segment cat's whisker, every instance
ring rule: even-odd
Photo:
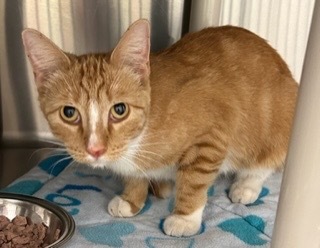
[[[161,162],[154,159],[150,157],[142,155],[143,154],[128,154],[133,158],[137,160],[144,165],[145,168],[148,168],[149,167],[148,163],[155,163],[161,166],[162,164]]]
[[[147,179],[148,183],[150,186],[153,192],[155,192],[150,178],[146,172],[139,166],[131,161],[130,159],[125,156],[121,157],[131,165],[136,168],[143,174],[145,179]]]
[[[108,153],[109,156],[114,156],[116,154],[120,154],[125,153],[126,149],[116,149],[118,150],[114,150],[112,153]]]
[[[79,165],[81,165],[75,160],[71,160],[73,161],[69,164],[68,165],[65,170],[67,171],[71,169],[71,165],[73,167]]]
[[[126,156],[122,156],[121,158],[123,159],[132,166],[136,168],[145,175],[147,176],[146,172],[141,168],[133,162],[132,163],[131,159]]]
[[[164,159],[162,155],[161,157],[161,155],[151,151],[144,149],[138,149],[142,147],[138,145],[136,146],[131,146],[134,148],[139,148],[135,151],[131,151],[131,153],[129,149],[128,151],[130,155],[138,154],[142,154],[140,155],[144,154],[147,155],[145,154],[150,154],[155,156],[161,159]]]
[[[136,159],[141,163],[142,163],[145,168],[148,168],[148,161],[145,161],[144,159],[133,155],[132,157]]]
[[[162,159],[164,159],[164,157],[159,154],[156,153],[148,150],[139,150],[138,153],[139,155],[139,153],[150,154],[158,157]]]
[[[51,150],[57,151],[55,150],[60,151],[66,151],[66,149],[64,148],[59,148],[47,147],[43,147],[45,148],[40,148],[32,152],[32,153],[29,158],[28,163],[32,158],[32,157],[38,153],[43,151],[46,150],[53,151]]]
[[[54,169],[58,164],[62,162],[71,158],[73,157],[70,156],[66,156],[68,157],[65,157],[61,159],[58,160],[47,169],[51,171],[50,172],[48,178],[50,178],[50,176],[51,176]]]
[[[119,154],[127,152],[128,154],[133,155],[135,153],[139,153],[152,154],[162,159],[163,157],[160,155],[156,153],[146,150],[138,149],[135,151],[131,151],[126,148],[125,149],[121,148],[121,149],[114,150],[112,153],[108,153],[109,156],[114,156],[115,154]],[[130,148],[139,148],[139,146],[133,146],[131,147],[130,145]]]
[[[140,160],[145,159],[149,161],[150,162],[155,163],[159,165],[163,165],[162,164],[160,161],[156,160],[155,159],[145,155],[141,154],[133,154],[131,155],[135,158],[140,158]]]
[[[52,158],[53,157],[67,155],[67,153],[52,153],[52,154],[45,156],[44,160],[45,159]]]
[[[50,150],[54,150],[52,151],[51,151],[49,156],[45,156],[45,158],[49,158],[57,155],[63,155],[66,150],[67,149],[57,148],[42,148],[38,149],[32,152],[32,153],[28,159],[27,164],[29,165],[33,157],[34,156],[38,153],[43,151],[45,150],[49,150],[48,152],[48,154]],[[56,152],[57,151],[59,152]]]
[[[144,174],[146,178],[148,181],[148,183],[153,193],[155,193],[155,190],[153,186],[152,179],[148,179],[151,178],[147,175],[146,171]],[[134,157],[139,161],[146,167],[147,167],[146,161],[143,160],[137,157]],[[140,167],[136,164],[137,167],[142,168]]]
[[[171,144],[168,142],[152,142],[148,143],[143,143],[130,145],[130,147],[135,147],[133,148],[138,147],[152,146],[157,145],[162,145]]]
[[[146,172],[138,165],[133,162],[128,158],[125,156],[121,157],[132,166],[136,168],[145,176],[148,181],[150,181],[148,176]]]

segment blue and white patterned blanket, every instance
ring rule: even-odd
[[[76,229],[74,237],[65,247],[131,247],[145,247],[154,248],[172,247],[177,248],[190,247],[269,247],[274,223],[281,179],[280,173],[274,175],[267,180],[258,200],[253,205],[232,204],[226,194],[232,180],[224,177],[219,178],[214,185],[208,190],[208,203],[204,211],[202,228],[200,234],[186,238],[178,238],[166,236],[162,230],[162,222],[173,208],[173,198],[163,200],[150,195],[142,212],[136,217],[123,219],[111,217],[107,212],[107,206],[109,201],[122,190],[120,181],[108,172],[100,170],[94,170],[86,166],[68,165],[72,160],[66,158],[57,164],[64,155],[57,155],[43,160],[39,165],[4,189],[2,191],[28,194],[51,201],[67,210],[73,217],[76,223]]]

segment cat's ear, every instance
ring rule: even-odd
[[[120,40],[118,44],[112,53],[110,61],[111,63],[121,67],[122,66],[127,66],[142,79],[145,79],[149,77],[150,71],[149,59],[150,51],[150,26],[148,20],[142,19],[133,23],[124,34]]]
[[[49,39],[39,32],[35,30],[31,29],[25,29],[22,33],[22,38],[24,47],[27,55],[32,66],[37,86],[40,87],[44,82],[47,77],[52,73],[58,69],[69,65],[70,61],[66,54],[59,48]]]

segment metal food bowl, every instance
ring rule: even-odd
[[[44,223],[48,228],[47,235],[44,241],[49,245],[45,247],[60,247],[68,241],[70,240],[74,233],[75,229],[75,223],[73,219],[65,210],[58,206],[52,203],[45,200],[30,196],[17,194],[5,193],[0,193],[0,214],[5,216],[11,220],[18,215],[23,216],[30,218],[33,223]],[[60,236],[58,240],[54,241],[54,235],[57,229],[60,229]]]

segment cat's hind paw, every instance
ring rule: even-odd
[[[151,184],[150,189],[153,194],[157,197],[163,199],[169,198],[172,194],[174,186],[173,182],[169,181],[161,181],[157,182],[155,181],[151,181]]]
[[[127,201],[123,200],[120,196],[116,196],[109,202],[108,207],[108,211],[111,216],[118,217],[130,217],[134,216],[139,213],[140,209],[139,211],[134,211],[132,204],[131,204]]]
[[[231,188],[230,190],[229,197],[233,203],[240,203],[244,204],[244,205],[253,203],[258,199],[261,189],[262,188],[257,188],[257,189],[243,185],[235,183]]]
[[[165,234],[176,237],[189,236],[196,234],[199,230],[201,225],[201,218],[194,218],[189,215],[180,215],[174,214],[167,217],[164,222],[163,227]]]

